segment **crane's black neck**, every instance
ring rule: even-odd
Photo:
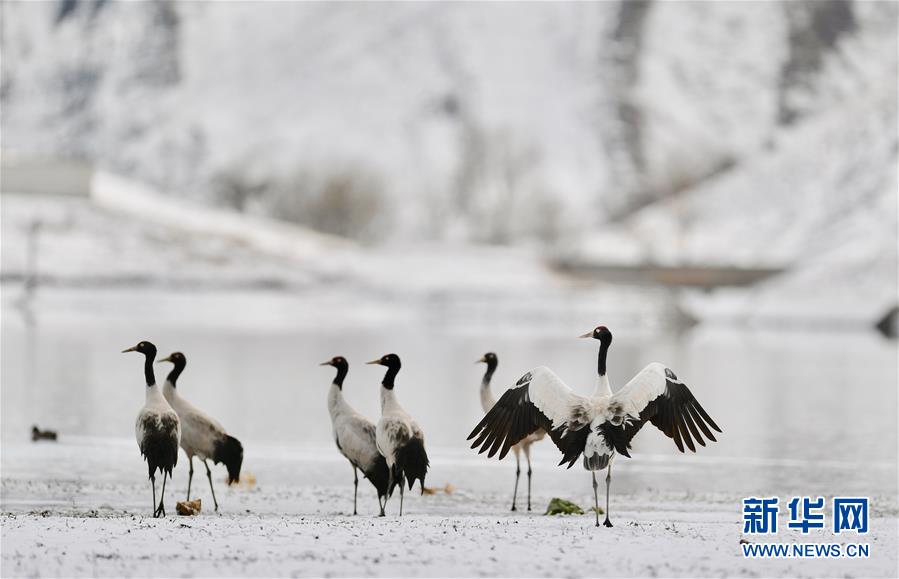
[[[482,384],[486,386],[490,384],[493,375],[496,369],[498,364],[496,360],[492,359],[487,361],[487,368],[483,377]]]
[[[146,383],[148,387],[154,386],[156,383],[155,375],[153,365],[155,359],[156,351],[150,352],[145,352],[145,364],[144,368],[145,376]]]
[[[337,373],[332,383],[342,390],[344,380],[348,372],[348,363],[344,363],[335,366]]]
[[[601,376],[606,376],[607,368],[606,364],[608,351],[610,346],[611,340],[602,340],[601,343],[598,356],[598,374]]]
[[[174,366],[170,372],[167,377],[167,381],[174,387],[176,387],[176,383],[178,378],[184,369],[186,365],[186,361],[184,359],[180,359],[173,362]]]
[[[388,369],[382,381],[382,386],[386,389],[391,391],[394,387],[394,381],[400,369],[400,366],[388,366]]]

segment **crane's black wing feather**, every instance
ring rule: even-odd
[[[667,436],[672,439],[679,450],[684,453],[684,446],[696,452],[694,441],[704,447],[706,443],[703,436],[713,442],[717,441],[712,431],[723,432],[701,405],[686,385],[679,381],[670,369],[664,368],[664,374],[655,371],[651,364],[620,392],[613,396],[609,410],[616,415],[614,421],[604,422],[600,427],[604,436],[618,453],[629,456],[630,442],[646,422],[650,422]],[[641,401],[646,401],[636,420],[632,415],[626,415],[628,408]]]
[[[558,428],[553,428],[553,421],[542,412],[531,400],[531,387],[533,379],[542,379],[545,373],[535,370],[526,374],[518,381],[517,386],[506,391],[475,427],[467,439],[475,439],[470,448],[479,448],[479,453],[487,452],[489,458],[499,453],[499,459],[504,458],[511,448],[529,435],[541,429],[547,432],[554,443],[564,455],[559,465],[567,463],[570,468],[583,451],[589,431],[587,424],[579,421],[567,421]],[[563,397],[568,394],[561,387],[555,386]],[[573,400],[579,398],[572,394]]]

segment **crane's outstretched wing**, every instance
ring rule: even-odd
[[[704,447],[703,435],[711,441],[717,442],[711,428],[720,433],[721,430],[688,389],[671,370],[658,363],[651,363],[640,372],[624,387],[610,398],[609,411],[613,418],[601,425],[602,433],[618,453],[628,456],[631,440],[648,420],[667,436],[672,438],[680,451],[684,453],[684,443],[692,452],[696,451],[693,439]]]
[[[469,435],[468,440],[475,439],[470,448],[480,447],[479,454],[489,450],[488,456],[493,457],[499,450],[499,459],[503,458],[513,446],[530,434],[541,428],[545,430],[563,454],[560,464],[568,463],[569,469],[583,450],[589,430],[588,426],[592,417],[587,399],[574,393],[559,377],[546,367],[539,367],[526,374],[516,383],[516,387],[507,390]]]

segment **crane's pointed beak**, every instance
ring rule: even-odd
[[[486,363],[486,359],[483,357],[482,357],[474,362],[476,364],[482,363]]]
[[[122,353],[126,353],[130,352],[137,351],[137,347],[135,346],[133,346],[122,351]]]
[[[593,334],[593,333],[592,329],[591,331],[577,337],[580,338],[592,338]]]
[[[329,361],[326,361],[319,364],[321,366],[328,366],[332,365],[332,363],[329,359]]]
[[[376,359],[365,363],[368,365],[372,365],[375,364],[379,365],[381,364],[381,360],[380,359]]]
[[[167,362],[171,363],[175,363],[171,360],[171,356],[164,358],[157,361],[156,363],[159,364]]]

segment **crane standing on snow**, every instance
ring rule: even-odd
[[[592,473],[597,526],[599,526],[598,495],[595,471],[607,468],[605,527],[612,527],[608,512],[611,462],[616,453],[629,457],[630,442],[646,422],[650,422],[675,442],[680,451],[684,453],[684,443],[692,452],[696,450],[692,438],[705,447],[702,435],[714,442],[715,438],[710,429],[722,432],[683,382],[670,369],[659,363],[650,363],[618,392],[613,394],[606,372],[606,358],[613,335],[604,325],[579,337],[599,339],[598,376],[593,396],[587,397],[577,395],[548,368],[539,367],[525,374],[512,389],[506,392],[469,435],[469,440],[475,438],[472,448],[480,447],[479,453],[489,451],[489,458],[499,452],[499,459],[503,458],[513,446],[540,428],[546,430],[563,455],[560,465],[567,463],[569,469],[582,453],[584,468]]]
[[[349,460],[354,472],[354,510],[352,514],[357,515],[358,470],[362,470],[363,474],[377,490],[381,516],[385,516],[385,508],[388,497],[389,471],[385,457],[379,453],[376,441],[376,428],[374,424],[351,407],[343,397],[343,383],[348,371],[348,362],[343,356],[337,356],[323,363],[322,366],[332,366],[338,370],[328,393],[328,407],[331,420],[334,439],[339,451]]]
[[[181,432],[179,417],[166,400],[156,384],[153,364],[157,351],[156,347],[148,341],[142,341],[135,346],[124,350],[123,353],[135,351],[144,355],[145,359],[144,371],[147,385],[145,403],[138,415],[135,427],[136,439],[142,455],[148,464],[148,469],[153,491],[154,517],[165,516],[164,501],[165,483],[177,463],[178,449]],[[157,507],[155,487],[155,474],[158,469],[163,475],[162,493]]]
[[[381,394],[381,402],[382,416],[376,427],[376,439],[378,450],[384,457],[390,470],[388,494],[392,494],[393,488],[398,483],[400,487],[400,515],[402,517],[404,489],[406,481],[411,491],[415,481],[419,480],[423,494],[426,475],[430,461],[425,450],[423,433],[420,427],[399,404],[394,394],[394,380],[401,367],[400,357],[392,353],[367,363],[385,365],[388,369],[382,381]]]
[[[538,429],[524,438],[519,442],[511,447],[516,459],[516,474],[511,511],[517,511],[516,505],[517,493],[521,470],[520,465],[520,453],[523,452],[527,461],[528,492],[527,497],[527,510],[531,512],[531,493],[532,471],[530,456],[530,449],[531,445],[543,439],[546,433],[542,428]],[[497,403],[490,389],[491,380],[498,364],[498,359],[495,353],[489,352],[475,363],[485,363],[487,367],[481,383],[480,396],[482,407],[486,414]]]
[[[243,447],[239,440],[229,435],[218,421],[195,407],[178,393],[176,386],[179,377],[186,365],[186,357],[180,352],[176,352],[159,362],[171,362],[174,366],[166,380],[163,391],[165,397],[179,417],[182,427],[181,446],[189,458],[189,478],[186,500],[190,501],[190,490],[194,471],[192,462],[195,455],[204,462],[216,512],[219,507],[215,496],[210,469],[206,460],[211,458],[215,464],[224,463],[228,471],[228,484],[238,483],[243,459]]]

